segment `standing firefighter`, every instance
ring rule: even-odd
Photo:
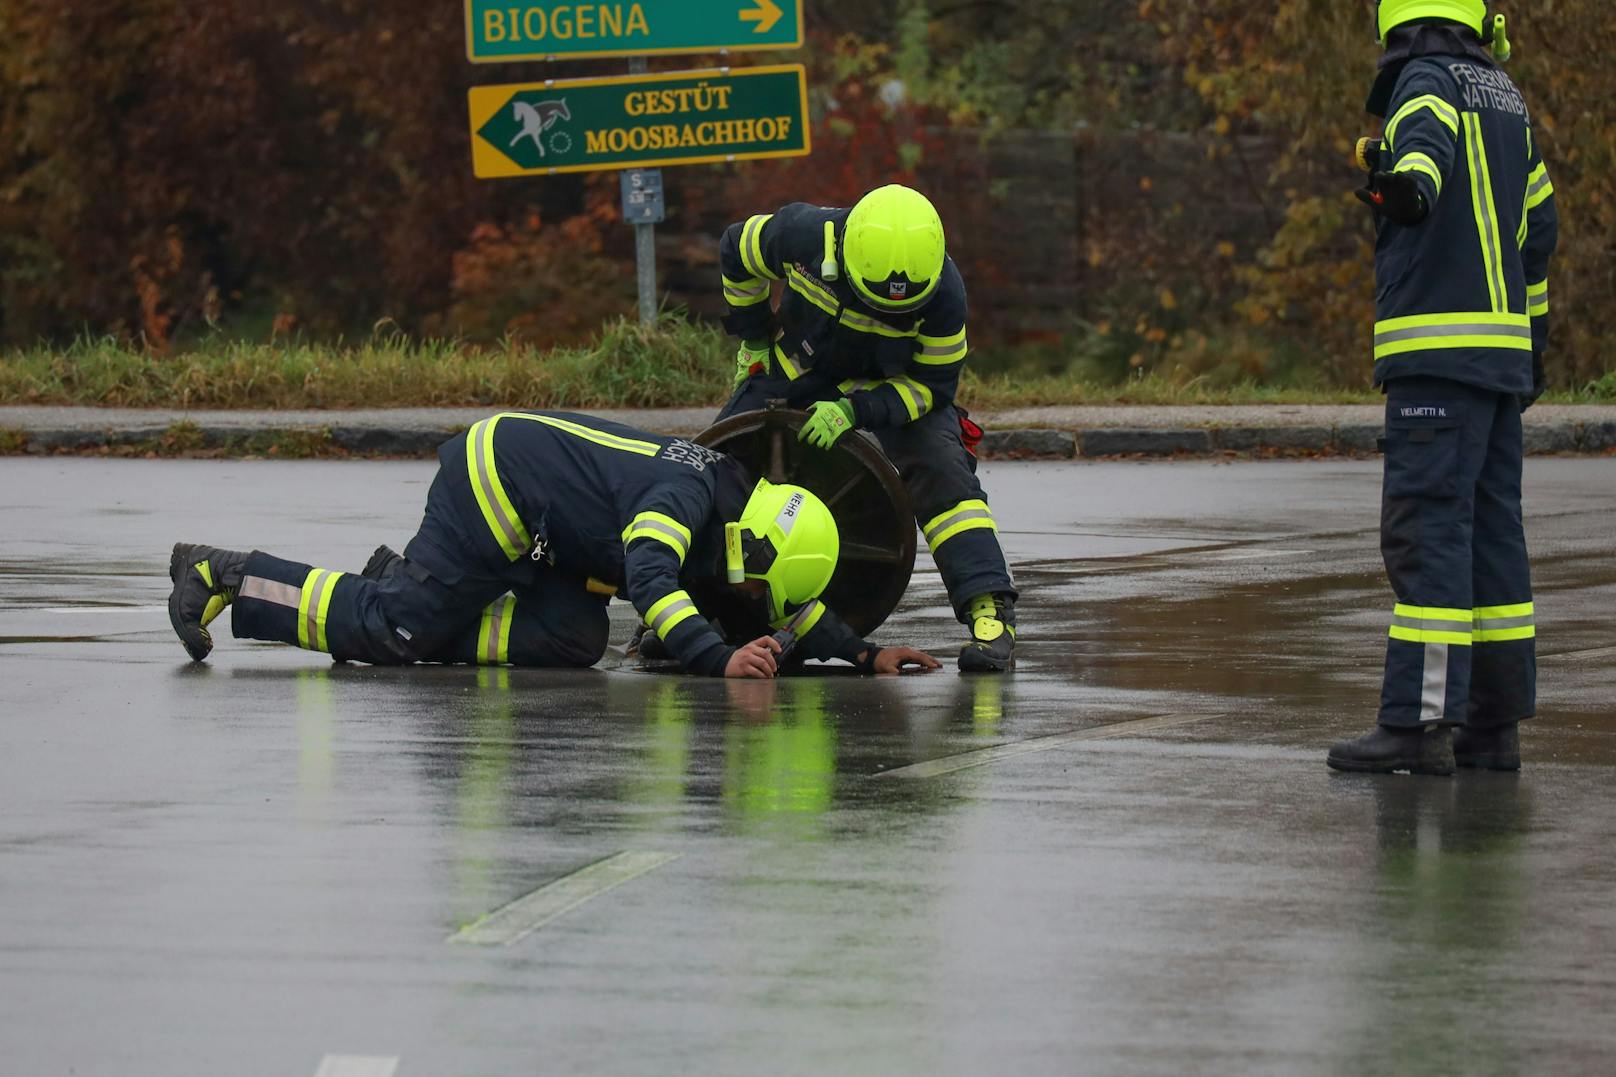
[[[1523,412],[1544,390],[1542,359],[1548,335],[1548,267],[1558,236],[1553,193],[1524,99],[1496,62],[1509,56],[1502,15],[1488,21],[1484,0],[1385,0],[1377,6],[1378,27],[1386,52],[1367,108],[1385,121],[1381,141],[1360,149],[1371,178],[1359,196],[1374,208],[1378,232],[1374,379],[1387,395],[1381,548],[1395,599],[1377,730],[1331,748],[1328,764],[1342,770],[1449,774],[1457,766],[1512,770],[1519,767],[1517,722],[1535,715],[1535,627],[1521,505]]]
[[[953,404],[967,351],[965,289],[959,270],[946,255],[943,225],[931,202],[910,188],[891,184],[867,194],[851,209],[792,204],[729,226],[721,240],[720,257],[727,329],[743,341],[737,360],[736,391],[719,418],[758,408],[776,397],[813,414],[799,435],[813,445],[827,449],[853,429],[871,431],[901,474],[959,620],[970,627],[971,638],[960,652],[959,668],[971,672],[1001,672],[1013,665],[1016,590],[997,537],[996,522],[975,474],[974,441],[981,433]],[[769,301],[772,281],[785,283],[778,312]]]
[[[592,666],[605,652],[608,630],[606,605],[614,593],[627,597],[684,667],[693,673],[736,677],[772,677],[781,645],[768,636],[733,647],[702,617],[684,586],[719,577],[760,605],[761,620],[792,630],[803,657],[841,657],[873,673],[936,662],[905,648],[879,648],[859,639],[817,600],[834,573],[840,547],[836,524],[826,505],[804,488],[752,480],[732,456],[579,414],[510,412],[490,417],[444,444],[420,529],[402,558],[383,547],[359,577],[273,557],[180,543],[171,558],[170,620],[192,659],[203,660],[213,647],[206,625],[230,605],[235,636],[289,643],[342,658],[387,665],[420,661],[572,667]]]

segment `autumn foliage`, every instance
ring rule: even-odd
[[[458,0],[209,0],[0,0],[0,342],[62,341],[86,330],[118,334],[158,351],[213,328],[247,339],[362,337],[374,331],[574,344],[632,307],[632,236],[617,218],[614,175],[481,183],[470,175],[464,92],[474,84],[621,71],[620,62],[470,66]],[[955,249],[971,256],[973,301],[982,312],[980,340],[1019,339],[994,300],[1053,276],[1072,249],[1086,284],[1063,301],[1072,333],[1116,332],[1122,360],[1174,356],[1192,370],[1212,338],[1242,340],[1244,368],[1260,378],[1274,353],[1301,354],[1337,384],[1361,383],[1370,298],[1369,223],[1348,192],[1358,179],[1345,160],[1377,54],[1362,4],[1329,0],[1257,5],[1245,1],[1007,0],[992,4],[808,0],[810,46],[796,57],[809,65],[815,153],[805,160],[668,170],[671,218],[663,238],[690,236],[681,257],[701,272],[721,222],[796,199],[843,203],[882,181],[911,180],[937,192]],[[1616,313],[1616,14],[1607,0],[1567,0],[1510,12],[1518,59],[1510,69],[1532,104],[1566,224],[1553,288],[1559,380],[1579,384],[1607,370]],[[1006,254],[990,242],[1021,177],[992,174],[994,138],[1035,129],[1122,177],[1130,203],[1041,248]],[[1243,177],[1234,194],[1255,208],[1231,224],[1227,189],[1162,200],[1132,150],[1167,139],[1188,139],[1210,175]],[[658,66],[700,66],[717,58],[680,58]]]

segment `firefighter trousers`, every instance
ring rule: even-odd
[[[1384,562],[1396,600],[1388,640],[1379,724],[1398,727],[1446,724],[1485,728],[1529,718],[1535,713],[1535,621],[1521,504],[1523,441],[1519,398],[1444,379],[1412,377],[1388,380],[1381,537]]]
[[[899,473],[914,506],[917,521],[941,575],[958,620],[969,624],[968,605],[973,598],[986,593],[1016,596],[1015,585],[997,535],[996,522],[976,474],[976,457],[964,447],[957,410],[951,405],[937,409],[901,427],[870,431]],[[771,399],[790,399],[793,406],[804,406],[789,380],[769,374],[756,374],[741,385],[719,414],[718,419],[761,408]],[[836,390],[830,389],[824,398],[831,399]]]
[[[478,549],[471,522],[463,520],[450,487],[465,480],[441,470],[430,491],[424,523],[406,549],[406,558],[378,579],[323,569],[254,551],[245,565],[242,584],[232,606],[232,630],[235,637],[282,642],[331,654],[334,658],[380,664],[431,662],[576,668],[592,666],[605,653],[608,633],[607,597],[590,591],[586,582],[525,561],[509,564],[466,552]]]

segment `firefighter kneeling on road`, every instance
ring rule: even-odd
[[[873,433],[902,477],[958,618],[972,632],[958,659],[962,672],[1000,672],[1011,668],[1016,634],[1016,589],[999,543],[995,520],[975,473],[974,441],[981,433],[953,403],[967,351],[965,287],[959,272],[946,253],[943,225],[931,202],[915,190],[893,184],[868,193],[851,209],[794,204],[729,226],[721,241],[720,258],[727,330],[743,340],[737,359],[736,391],[718,418],[763,407],[772,398],[813,413],[799,436],[826,450],[853,429]],[[785,283],[778,312],[770,302],[772,281]]]
[[[1377,30],[1386,50],[1368,108],[1385,119],[1381,140],[1360,146],[1360,160],[1372,174],[1359,196],[1376,210],[1375,381],[1387,394],[1381,549],[1395,596],[1377,730],[1331,748],[1328,765],[1340,770],[1449,774],[1457,767],[1519,769],[1518,722],[1535,714],[1535,621],[1521,504],[1523,456],[1522,413],[1545,389],[1542,359],[1548,335],[1548,269],[1558,236],[1553,192],[1523,97],[1497,64],[1509,54],[1502,15],[1488,20],[1484,0],[1385,0],[1376,6]]]
[[[178,544],[171,558],[170,620],[191,658],[201,661],[213,648],[207,625],[229,605],[236,637],[284,642],[349,660],[391,665],[421,661],[561,667],[590,667],[604,655],[608,635],[607,604],[614,593],[627,597],[686,670],[699,674],[767,678],[776,674],[781,645],[769,635],[733,647],[702,617],[682,583],[720,578],[748,595],[764,621],[792,633],[803,658],[843,658],[867,673],[938,667],[935,659],[904,647],[881,648],[860,639],[817,600],[836,570],[840,538],[830,510],[807,489],[752,480],[738,461],[726,454],[595,418],[565,413],[507,412],[484,420],[444,444],[420,529],[401,557],[383,546],[359,577],[262,554]]]

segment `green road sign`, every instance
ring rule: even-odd
[[[478,62],[710,52],[717,50],[759,50],[799,48],[803,43],[802,0],[639,0],[635,2],[578,3],[573,0],[465,0],[469,59]]]
[[[469,91],[470,124],[475,174],[487,178],[800,156],[810,153],[805,74],[801,64],[476,87]]]

